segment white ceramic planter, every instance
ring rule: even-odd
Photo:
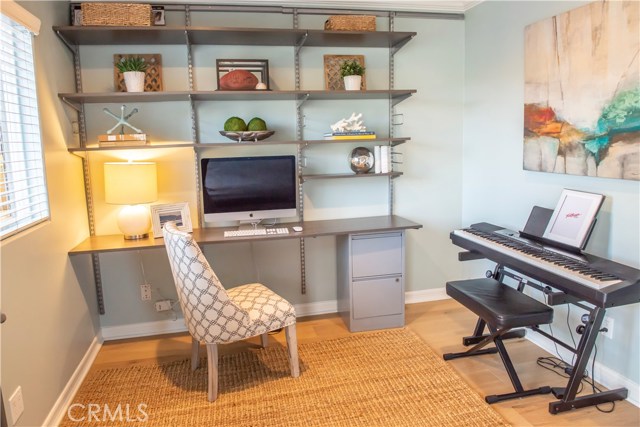
[[[122,74],[124,78],[126,87],[128,92],[144,92],[145,73],[137,71],[129,71]]]
[[[350,76],[345,76],[344,79],[345,90],[360,90],[361,88],[361,84],[362,76],[358,75],[352,75]]]

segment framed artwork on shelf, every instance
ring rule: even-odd
[[[325,88],[327,90],[345,90],[344,81],[340,71],[342,63],[353,60],[363,67],[365,67],[365,60],[364,55],[324,55],[324,66]],[[361,90],[366,90],[366,82],[365,75],[362,76]]]
[[[166,25],[165,20],[165,11],[164,6],[152,6],[152,24],[155,26],[162,26]]]
[[[268,60],[264,59],[217,59],[216,64],[217,84],[218,90],[270,90],[269,79],[269,71]]]
[[[71,24],[74,26],[81,26],[82,24],[82,12],[81,5],[79,4],[74,4],[72,5],[71,6]]]
[[[116,92],[127,92],[123,74],[118,69],[116,64],[122,60],[132,57],[138,57],[143,58],[148,65],[145,71],[144,92],[159,92],[163,91],[162,74],[162,58],[161,54],[114,54],[114,88]]]
[[[180,202],[182,203],[153,205],[150,207],[152,220],[152,226],[154,238],[158,238],[162,237],[162,227],[166,222],[175,221],[177,226],[180,231],[191,232],[193,231],[190,215],[189,207],[187,202]]]

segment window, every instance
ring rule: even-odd
[[[3,13],[0,17],[1,39],[0,54],[0,236],[3,239],[49,218],[49,207],[44,170],[34,69],[32,45],[33,35],[27,28],[11,19]]]

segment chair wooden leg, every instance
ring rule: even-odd
[[[192,371],[195,371],[199,366],[199,345],[200,345],[199,341],[194,338],[192,338],[192,344],[191,363],[191,367]]]
[[[291,376],[295,378],[299,376],[299,365],[297,343],[296,325],[295,323],[286,327],[285,326],[285,331],[288,350],[289,360],[290,364]]]
[[[265,333],[261,335],[261,345],[264,349],[265,348],[268,346],[268,333]]]
[[[218,353],[217,344],[211,344],[207,343],[206,346],[207,350],[208,372],[208,399],[211,403],[217,399],[218,387]]]

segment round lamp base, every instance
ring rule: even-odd
[[[117,221],[119,227],[124,236],[124,240],[136,240],[146,238],[149,236],[149,230],[151,225],[151,221],[148,209],[145,205],[127,205],[120,210]]]

